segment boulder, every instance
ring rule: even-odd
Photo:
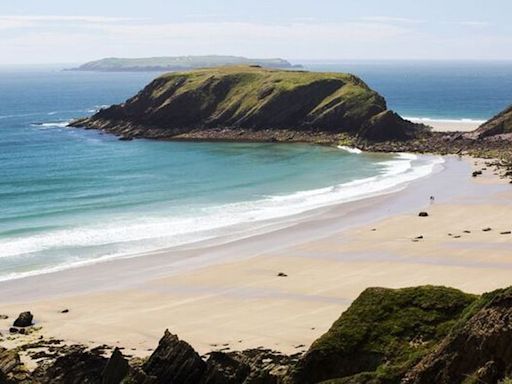
[[[18,318],[14,321],[13,326],[16,327],[27,327],[32,325],[33,317],[33,315],[28,311],[19,314]]]

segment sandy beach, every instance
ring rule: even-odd
[[[323,208],[292,219],[285,228],[224,244],[205,244],[197,248],[171,250],[135,258],[116,260],[90,266],[0,283],[0,312],[10,317],[0,321],[0,332],[5,334],[14,317],[21,311],[31,310],[41,331],[3,341],[5,345],[25,342],[42,334],[62,339],[69,343],[104,344],[124,347],[131,355],[146,356],[155,346],[166,328],[191,344],[202,354],[212,350],[237,350],[261,346],[288,353],[302,352],[326,330],[364,289],[371,286],[400,287],[433,284],[452,286],[469,292],[480,293],[512,285],[512,239],[510,218],[512,214],[512,187],[481,161],[447,156],[442,170],[410,184],[402,190],[356,202]],[[484,171],[482,176],[473,179],[470,174],[475,167]],[[420,211],[428,211],[429,217],[418,217]]]
[[[414,122],[428,125],[432,127],[434,132],[458,132],[456,131],[465,132],[469,132],[474,130],[478,128],[485,121],[469,120],[443,120],[423,119],[411,118],[410,120]]]

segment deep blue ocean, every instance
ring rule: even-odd
[[[264,231],[271,219],[273,224],[292,214],[303,213],[315,208],[378,193],[427,174],[433,169],[433,161],[409,155],[382,155],[354,153],[345,149],[305,145],[288,145],[237,143],[160,142],[141,140],[122,142],[112,136],[94,131],[64,127],[70,119],[90,115],[103,106],[121,102],[134,94],[158,74],[154,73],[94,73],[62,71],[58,68],[0,68],[0,280],[66,268],[110,258],[130,256],[140,253],[210,239],[245,236],[252,231]],[[308,64],[308,69],[354,72],[387,98],[389,106],[405,116],[439,119],[487,119],[512,101],[512,65],[504,63],[337,63],[333,64]]]

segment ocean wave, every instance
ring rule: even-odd
[[[285,195],[267,196],[259,200],[238,202],[215,206],[195,207],[193,211],[189,209],[189,216],[177,217],[168,216],[136,217],[127,217],[94,225],[55,229],[36,235],[5,239],[1,243],[2,252],[0,258],[25,257],[29,258],[45,252],[85,255],[81,258],[73,259],[66,257],[48,268],[29,272],[36,274],[51,270],[68,268],[114,258],[131,256],[143,253],[215,238],[248,236],[256,229],[269,225],[269,220],[274,221],[329,205],[358,200],[403,188],[409,182],[428,175],[444,160],[440,157],[419,158],[411,154],[398,154],[395,159],[381,162],[382,172],[378,175],[341,184],[312,190],[299,191]],[[11,274],[0,276],[0,280],[17,278],[22,275]]]
[[[346,146],[340,145],[336,147],[337,148],[353,154],[361,154],[363,151],[357,148],[353,147]]]
[[[486,120],[474,119],[469,118],[451,119],[440,119],[425,117],[418,117],[404,116],[405,119],[415,122],[428,124],[431,123],[437,123],[460,124],[476,124],[480,125],[486,122]]]
[[[54,128],[63,128],[68,126],[70,122],[69,120],[67,121],[51,122],[39,123],[35,123],[31,124],[31,126],[41,128],[39,129]]]

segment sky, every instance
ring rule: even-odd
[[[159,0],[36,0],[8,1],[0,1],[0,64],[79,63],[105,57],[137,57],[215,54],[227,54],[258,58],[280,57],[291,60],[385,60],[389,59],[410,60],[512,60],[512,0],[249,0],[183,0],[179,1]]]

